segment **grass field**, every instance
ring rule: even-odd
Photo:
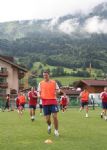
[[[54,138],[53,129],[51,135],[47,135],[47,128],[44,117],[43,116],[39,116],[39,112],[37,110],[37,117],[35,122],[31,122],[29,118],[29,114],[27,109],[21,119],[20,117],[19,117],[16,111],[12,112],[0,112],[0,150],[52,150],[102,150],[106,150],[107,148],[107,123],[106,121],[101,119],[99,114],[100,114],[101,109],[94,110],[90,110],[89,114],[89,118],[85,118],[85,112],[79,112],[79,110],[75,108],[76,109],[72,108],[65,113],[59,112],[59,125],[60,137],[55,137]],[[47,139],[50,139],[54,142],[51,144],[46,144],[43,142]]]

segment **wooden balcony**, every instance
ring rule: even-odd
[[[23,90],[24,88],[24,84],[20,83],[19,86],[19,90]]]
[[[18,74],[18,78],[20,79],[24,78],[25,74],[23,71],[19,71]]]
[[[17,90],[15,89],[11,89],[10,92],[10,94],[17,94]]]
[[[3,72],[0,71],[0,77],[7,77],[8,76],[8,72],[7,71]]]
[[[8,88],[8,83],[0,83],[0,87],[3,88]]]
[[[0,97],[5,98],[6,98],[7,94],[4,94],[0,93]]]

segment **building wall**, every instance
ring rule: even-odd
[[[83,83],[81,86],[82,90],[84,87],[88,87],[87,88],[90,93],[101,93],[104,89],[104,87],[102,86],[88,86]]]
[[[18,92],[19,87],[19,83],[18,74],[18,69],[14,67],[13,70],[13,78],[14,84],[12,86],[14,90],[15,88]]]
[[[91,93],[95,93],[96,89],[93,87],[86,86],[90,94]]]
[[[17,90],[17,92],[19,87],[18,84],[18,69],[17,68],[13,68],[12,65],[9,64],[0,60],[0,67],[7,68],[8,73],[8,77],[6,77],[7,82],[8,84],[8,88],[6,90],[7,95],[9,92],[10,94],[10,90],[13,89]]]

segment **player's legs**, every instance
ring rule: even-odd
[[[86,113],[88,113],[88,102],[85,102],[84,105],[85,105]]]
[[[33,113],[32,112],[32,108],[30,106],[29,110],[30,114],[30,117],[32,117]]]
[[[48,134],[52,133],[51,132],[51,116],[50,115],[46,115],[45,118],[46,118],[46,122],[48,126]]]
[[[102,109],[101,116],[101,118],[103,118],[105,110],[106,109]]]
[[[55,131],[54,132],[55,136],[59,136],[58,127],[58,121],[57,112],[55,113],[53,113],[53,118]]]
[[[50,110],[51,106],[49,105],[45,105],[47,106],[43,106],[44,116],[45,116],[46,122],[48,126],[48,132],[50,135],[51,131],[51,108]]]
[[[80,112],[81,111],[84,109],[84,102],[81,102]]]
[[[101,118],[105,118],[103,119],[107,120],[106,112],[107,108],[107,103],[106,102],[102,102],[102,107],[103,109],[101,113]]]
[[[86,117],[88,117],[88,102],[86,105]]]
[[[63,104],[62,107],[62,111],[64,114],[65,109]]]
[[[58,130],[58,120],[57,113],[53,113],[53,117],[54,125],[55,130]]]
[[[58,127],[58,117],[57,113],[59,110],[58,111],[58,106],[57,105],[53,105],[51,108],[53,119],[55,131],[54,132],[55,136],[59,136]]]
[[[35,119],[35,112],[36,106],[31,105],[29,106],[30,112],[30,116],[32,121],[36,120]]]
[[[22,116],[23,112],[23,106],[21,104],[18,108],[19,112],[18,110],[19,116]]]
[[[47,124],[50,126],[51,124],[51,116],[49,115],[47,115],[45,116]]]
[[[103,110],[101,114],[101,118],[105,118],[103,119],[107,120],[106,112],[106,108],[103,108]]]
[[[42,105],[41,104],[39,105],[40,111],[40,115],[42,115]]]

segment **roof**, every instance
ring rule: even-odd
[[[24,71],[25,72],[27,72],[27,69],[22,67],[21,66],[17,64],[12,61],[8,60],[10,59],[5,59],[8,58],[0,55],[0,60],[1,60],[17,68]]]
[[[1,57],[12,62],[14,62],[14,58],[10,56],[8,56],[0,55],[0,57]]]
[[[80,93],[80,91],[77,91],[75,88],[71,87],[61,87],[62,90],[68,95],[79,95]]]
[[[88,79],[86,80],[81,80],[77,82],[75,86],[77,87],[78,86],[82,83],[83,83],[89,86],[107,86],[107,80],[96,80],[92,79]]]

